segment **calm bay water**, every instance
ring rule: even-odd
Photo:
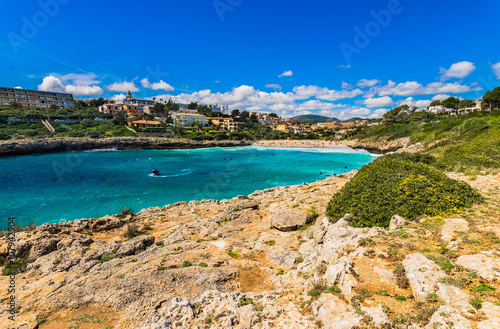
[[[166,150],[96,151],[20,156],[0,158],[0,181],[2,188],[0,203],[1,228],[5,226],[8,217],[15,216],[18,223],[25,224],[33,220],[38,224],[102,216],[121,212],[122,206],[130,207],[136,212],[146,207],[162,206],[180,201],[211,199],[219,200],[252,193],[256,190],[315,181],[323,178],[327,175],[340,174],[359,168],[376,157],[367,153],[342,148],[336,149],[293,149],[254,147],[238,147],[240,148],[189,150]],[[159,177],[150,174],[154,167],[162,171]]]

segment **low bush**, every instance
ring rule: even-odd
[[[388,159],[374,162],[365,166],[332,198],[327,207],[326,215],[332,222],[336,222],[348,213],[352,215],[348,217],[349,225],[356,227],[371,227],[376,226],[387,227],[392,216],[396,214],[411,219],[424,215],[435,216],[456,213],[465,208],[471,207],[473,203],[483,200],[480,194],[467,184],[450,179],[443,173],[424,163],[417,163]]]
[[[130,225],[127,225],[124,235],[124,237],[131,239],[139,235],[140,235],[140,231],[138,229],[137,225],[133,224],[128,224]]]
[[[500,167],[500,130],[492,134],[483,134],[472,140],[460,145],[449,146],[444,150],[435,165],[439,169],[451,171],[472,172],[472,173],[487,169],[494,169],[498,170]]]
[[[434,156],[427,154],[419,153],[415,153],[401,152],[403,153],[398,153],[388,154],[382,157],[380,157],[374,160],[374,162],[387,161],[385,160],[405,161],[409,161],[413,163],[420,163],[431,164],[436,162],[436,158]]]

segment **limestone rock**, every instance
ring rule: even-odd
[[[406,275],[409,281],[413,295],[417,301],[425,302],[428,294],[435,292],[435,286],[440,278],[446,277],[446,274],[441,270],[437,264],[430,260],[420,253],[416,253],[405,256],[407,257],[402,262],[405,269]]]
[[[354,288],[356,281],[351,272],[353,268],[354,264],[350,259],[346,257],[342,257],[337,265],[330,265],[327,269],[325,276],[327,285],[329,286],[337,284],[346,298],[349,299],[353,296],[352,289]]]
[[[423,328],[428,329],[433,329],[439,327],[445,328],[449,328],[449,325],[452,323],[451,327],[455,329],[472,329],[473,327],[469,320],[461,315],[459,311],[452,307],[444,305],[442,305],[432,316],[429,323]]]
[[[321,219],[316,221],[316,222],[313,229],[314,229],[313,237],[315,242],[319,244],[323,243],[323,239],[327,231],[328,227],[331,223],[329,222],[328,218],[324,217]]]
[[[471,270],[475,271],[478,275],[487,280],[491,280],[500,278],[500,273],[493,268],[500,268],[500,260],[489,256],[484,254],[476,254],[474,255],[464,255],[457,258],[456,263],[457,264]]]
[[[438,283],[439,290],[437,293],[438,297],[448,305],[453,307],[459,310],[464,313],[468,311],[473,309],[469,302],[470,298],[471,298],[468,293],[464,291],[457,287],[444,284]]]
[[[273,263],[285,269],[288,269],[294,266],[295,262],[295,261],[299,256],[300,258],[300,253],[293,251],[287,250],[283,249],[273,250],[269,255],[269,257]]]
[[[480,329],[496,329],[500,328],[500,306],[496,306],[493,304],[489,302],[484,302],[481,311],[486,315],[487,319],[487,320],[482,321],[477,324],[477,328]]]
[[[401,228],[405,225],[407,221],[402,217],[398,215],[393,215],[390,221],[389,230],[391,232],[397,230]]]
[[[374,307],[362,307],[362,310],[368,314],[371,317],[374,324],[379,327],[383,327],[390,326],[391,323],[390,320],[383,310],[381,306],[376,306]]]
[[[306,223],[307,217],[305,211],[298,209],[277,209],[272,212],[271,221],[271,226],[281,231],[285,231],[285,232],[294,230],[298,228]]]
[[[362,318],[356,314],[352,306],[346,304],[336,296],[329,294],[324,294],[317,301],[313,303],[313,312],[317,319],[323,323],[323,328],[328,329],[349,329],[357,327],[361,323]]]
[[[466,220],[459,218],[451,218],[449,219],[445,219],[445,224],[442,226],[441,231],[441,239],[446,243],[448,243],[452,241],[456,236],[456,232],[459,231],[467,231],[468,229],[468,223]]]
[[[140,236],[136,237],[129,241],[123,243],[117,251],[117,256],[124,256],[133,255],[137,253],[146,249],[146,247],[153,245],[155,240],[153,236],[152,236],[146,235],[148,236]]]

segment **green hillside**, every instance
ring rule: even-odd
[[[334,122],[341,121],[336,118],[332,118],[324,116],[309,114],[311,115],[302,115],[294,117],[292,119],[300,122],[317,123],[330,122]]]

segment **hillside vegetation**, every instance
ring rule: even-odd
[[[378,139],[393,140],[406,137],[410,139],[410,143],[422,143],[426,148],[425,153],[435,156],[437,160],[434,165],[438,168],[447,171],[458,171],[473,174],[481,171],[496,172],[500,167],[500,110],[494,110],[490,112],[476,112],[461,116],[436,115],[428,113],[417,112],[406,123],[396,124],[387,124],[358,130],[354,137],[361,140],[368,139]]]
[[[446,216],[472,206],[473,203],[481,200],[481,196],[467,184],[448,178],[445,174],[425,163],[433,161],[431,157],[422,157],[405,154],[400,154],[391,156],[383,157],[371,164],[364,166],[329,202],[326,213],[331,221],[336,222],[346,214],[350,214],[347,219],[352,227],[388,227],[392,216],[396,214],[409,219],[415,219],[421,215],[436,216]]]
[[[460,172],[470,175],[497,173],[500,168],[500,110],[488,112],[476,112],[461,116],[438,115],[427,112],[415,112],[408,114],[404,109],[399,114],[394,109],[385,117],[383,124],[378,126],[358,128],[354,137],[359,140],[395,140],[399,138],[409,138],[409,145],[420,143],[417,153],[396,153],[383,156],[361,169],[330,201],[326,213],[330,220],[335,222],[349,213],[347,218],[351,226],[358,227],[388,226],[393,215],[399,215],[409,219],[415,219],[421,216],[448,216],[459,212],[482,200],[480,195],[467,184],[448,178],[445,173]]]

